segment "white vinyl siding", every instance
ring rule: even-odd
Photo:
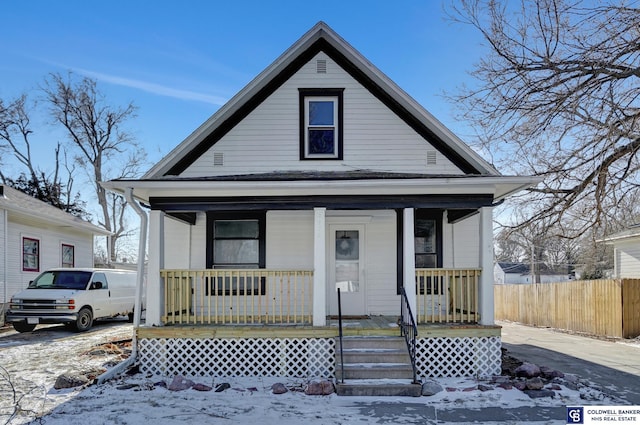
[[[62,244],[73,245],[75,253],[75,267],[93,267],[94,262],[93,255],[93,235],[79,232],[72,230],[46,226],[36,220],[20,218],[10,214],[8,222],[6,262],[7,266],[6,274],[7,278],[6,287],[0,294],[4,299],[6,291],[6,299],[1,301],[6,303],[13,294],[23,289],[41,272],[47,269],[62,266]],[[24,237],[31,238],[39,240],[40,257],[39,272],[28,272],[22,271],[22,241]],[[4,275],[4,271],[0,271],[0,275]]]
[[[454,224],[448,224],[445,218],[443,226],[443,248],[444,254],[443,263],[443,267],[462,268],[476,268],[480,266],[479,261],[480,256],[479,223],[480,214],[476,214]]]
[[[441,152],[436,152],[436,165],[427,165],[427,157],[436,150],[381,102],[323,53],[319,53],[316,57],[304,66],[185,171],[182,177],[194,177],[218,175],[308,170],[327,171],[359,169],[393,172],[434,174],[463,174]],[[343,161],[309,160],[300,161],[300,131],[299,88],[344,88],[343,145]],[[316,74],[316,62],[318,58],[327,60],[327,74]],[[214,165],[215,154],[220,164],[220,153],[224,158],[223,165]]]
[[[632,238],[627,241],[619,241],[615,243],[615,264],[617,277],[622,278],[640,278],[640,238]]]
[[[168,269],[186,269],[190,268],[191,242],[191,237],[193,226],[188,224],[171,218],[167,216],[164,221],[165,241],[166,251],[164,261],[164,267]],[[205,226],[204,225],[204,214],[203,217],[203,234]],[[194,252],[202,251],[201,248]]]

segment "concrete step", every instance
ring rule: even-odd
[[[351,336],[342,338],[342,345],[343,349],[363,349],[367,348],[374,349],[406,349],[406,343],[403,337],[373,336]],[[336,338],[336,347],[339,351],[340,343],[339,338]]]
[[[344,368],[344,379],[405,379],[412,380],[413,373],[411,364],[401,363],[345,363]],[[342,379],[342,367],[338,364],[336,368],[336,375],[337,379]]]
[[[363,380],[359,381],[345,381],[345,383],[340,382],[336,383],[336,394],[343,396],[408,396],[417,397],[421,396],[422,388],[421,384],[409,381],[405,382],[388,382],[373,380]]]
[[[378,363],[382,362],[389,363],[410,363],[410,357],[407,349],[405,348],[400,350],[396,349],[357,349],[353,348],[343,350],[343,357],[345,364],[352,363]],[[340,363],[340,354],[338,350],[336,358],[336,362]]]

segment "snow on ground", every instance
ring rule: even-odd
[[[91,349],[112,341],[131,338],[133,327],[124,320],[98,323],[88,332],[80,334],[73,333],[61,326],[40,326],[32,333],[18,334],[10,328],[4,328],[0,333],[0,424],[5,424],[14,412],[14,407],[18,406],[22,411],[18,418],[11,420],[12,425],[26,422],[42,412],[46,412],[76,396],[79,391],[59,390],[53,389],[56,378],[65,372],[99,374],[123,360],[121,353],[92,353]]]
[[[616,405],[615,388],[608,395],[590,387],[573,390],[561,384],[554,398],[532,399],[516,388],[507,390],[492,385],[493,389],[484,392],[477,389],[479,381],[463,378],[435,379],[446,390],[429,397],[365,397],[313,396],[304,394],[305,381],[287,378],[192,378],[195,382],[213,387],[226,381],[231,387],[223,392],[203,392],[192,389],[172,391],[157,385],[161,380],[169,384],[173,377],[146,376],[140,374],[119,377],[102,385],[94,385],[78,389],[55,390],[53,385],[57,376],[68,371],[85,371],[103,368],[121,360],[121,356],[106,353],[99,355],[92,354],[92,348],[111,341],[131,337],[132,325],[117,323],[98,326],[89,333],[73,334],[61,327],[46,329],[29,334],[0,333],[0,371],[6,370],[11,382],[0,375],[0,424],[44,423],[48,425],[99,424],[138,425],[152,423],[166,425],[190,423],[258,423],[262,425],[317,424],[337,424],[394,423],[413,424],[436,423],[434,418],[456,415],[455,424],[472,423],[481,410],[502,409],[506,411],[553,411],[553,415],[535,423],[565,423],[554,419],[569,405]],[[271,387],[276,382],[283,382],[291,391],[280,395],[272,394]],[[494,423],[534,423],[515,418]],[[11,417],[16,403],[23,410]],[[14,401],[12,384],[16,390],[18,401]]]

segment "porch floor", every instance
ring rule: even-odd
[[[333,316],[327,318],[327,326],[319,327],[308,325],[266,324],[170,325],[159,327],[150,327],[142,326],[137,329],[137,338],[250,338],[254,337],[285,338],[306,338],[310,337],[325,338],[337,337],[339,333],[338,326],[338,319]],[[398,316],[379,316],[347,317],[342,320],[344,336],[400,336],[400,329],[398,325]],[[496,325],[483,325],[463,323],[440,323],[418,325],[418,337],[475,337],[500,336],[501,327]]]

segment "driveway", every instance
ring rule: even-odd
[[[110,342],[131,339],[133,327],[125,318],[95,322],[93,328],[83,333],[73,333],[61,325],[38,326],[34,332],[18,334],[10,327],[0,328],[0,424],[19,422],[9,421],[17,406],[23,411],[22,418],[34,418],[37,414],[47,411],[76,394],[73,390],[57,391],[50,391],[59,375],[69,372],[74,373],[98,374],[120,361],[127,355],[115,347],[111,349],[95,349]]]
[[[592,383],[592,385],[606,393],[612,393],[634,405],[640,405],[640,339],[632,340],[607,340],[587,337],[546,328],[536,328],[508,322],[498,322],[502,327],[502,337],[503,347],[507,349],[511,355],[521,360],[526,361],[576,375]]]

